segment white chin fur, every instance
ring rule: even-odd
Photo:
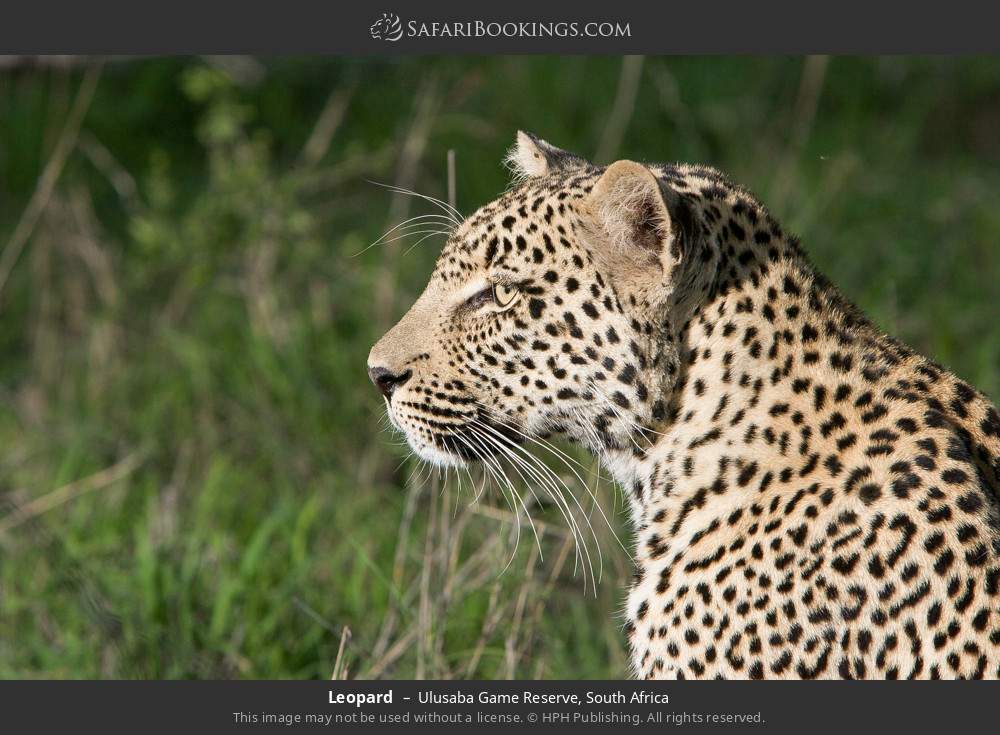
[[[455,455],[441,451],[433,447],[415,447],[410,443],[411,447],[420,458],[435,466],[443,468],[463,468],[467,466],[467,462],[463,459]]]
[[[419,458],[435,466],[442,468],[465,468],[468,463],[462,458],[440,450],[432,446],[425,446],[414,441],[406,430],[397,422],[391,403],[388,399],[384,399],[386,403],[388,417],[393,427],[403,435],[411,449]]]

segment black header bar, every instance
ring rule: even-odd
[[[377,55],[382,54],[490,54],[555,53],[559,54],[816,53],[993,53],[1000,49],[996,6],[983,2],[910,3],[768,1],[662,2],[536,2],[506,0],[502,3],[476,3],[441,0],[364,3],[323,0],[177,2],[98,0],[87,2],[40,0],[7,4],[0,22],[0,54],[161,54],[212,53]]]

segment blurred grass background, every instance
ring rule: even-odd
[[[497,497],[470,504],[469,489],[422,472],[383,427],[381,402],[364,375],[368,348],[419,293],[441,241],[394,241],[352,257],[392,225],[433,208],[364,181],[368,179],[446,197],[446,151],[455,150],[457,205],[466,214],[506,188],[501,159],[519,127],[604,163],[619,157],[702,162],[717,166],[760,195],[780,220],[800,235],[817,265],[881,325],[994,396],[1000,396],[1000,206],[1000,60],[970,58],[572,58],[256,59],[230,57],[132,60],[4,61],[0,76],[0,677],[621,677],[627,670],[618,614],[631,564],[606,527],[594,521],[605,557],[603,583],[585,592],[565,526],[551,509],[538,508],[543,558],[526,528],[516,549],[511,514]],[[596,493],[627,544],[620,498],[602,481]]]

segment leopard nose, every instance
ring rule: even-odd
[[[368,374],[372,382],[380,391],[386,399],[390,399],[395,389],[405,383],[412,375],[412,370],[408,370],[397,375],[386,368],[377,366],[368,368]]]

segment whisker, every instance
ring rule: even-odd
[[[540,539],[532,517],[522,497],[518,492],[501,465],[497,462],[495,458],[484,456],[481,460],[487,463],[492,463],[495,468],[503,479],[512,495],[517,500],[527,519],[532,530],[540,556],[542,553],[542,548]],[[488,448],[490,444],[487,437],[477,432],[473,431],[470,437],[481,443],[486,454],[490,454]],[[520,513],[515,510],[515,516],[519,519]],[[513,560],[514,556],[513,554],[505,570]],[[516,547],[514,552],[516,555]]]
[[[572,510],[559,486],[560,484],[579,506],[578,502],[564,481],[535,456],[493,428],[477,419],[472,421],[487,430],[515,450],[522,453],[528,461],[513,454],[510,449],[502,447],[512,460],[518,462],[535,478],[554,500],[562,516],[566,519],[576,544],[576,553],[574,568],[581,559],[581,554],[596,588],[597,579],[594,574],[592,561],[588,545]],[[597,540],[587,515],[581,506],[580,510],[587,522],[593,536]],[[603,562],[598,544],[599,561],[598,566],[600,571]],[[586,591],[586,573],[584,577]]]
[[[470,441],[455,434],[479,461],[484,470],[484,477],[487,476],[495,481],[510,509],[516,521],[514,547],[506,565],[500,574],[504,574],[512,563],[519,545],[521,528],[520,515],[506,491],[505,484],[492,464],[488,462],[485,454],[472,445]],[[510,484],[508,479],[506,485]]]
[[[428,223],[416,223],[418,227],[407,228],[407,230],[401,230],[399,234],[386,240],[382,244],[386,245],[409,237],[413,237],[427,233],[439,234],[445,236],[450,235],[450,231],[441,229],[437,229],[433,227]]]
[[[499,416],[494,415],[494,419],[501,423],[504,427],[545,449],[563,461],[576,478],[587,491],[608,528],[623,551],[630,553],[615,531],[613,526],[601,507],[597,497],[588,485],[570,463],[571,458],[548,442],[541,440],[522,431],[508,421]],[[489,408],[478,402],[480,406],[489,411]]]
[[[576,459],[562,451],[552,444],[540,436],[530,435],[519,429],[514,425],[502,414],[479,401],[475,401],[478,407],[487,412],[491,418],[517,434],[527,440],[538,444],[564,462],[575,465],[585,472],[594,473],[594,468],[585,466]]]
[[[532,496],[536,505],[542,505],[527,479],[521,471],[519,464],[528,469],[522,462],[505,447],[495,442],[491,442],[490,438],[477,431],[473,428],[473,432],[477,434],[484,442],[492,443],[494,447],[500,450],[511,462],[512,466],[517,474],[521,477]],[[542,552],[541,546],[539,542],[539,554],[540,558],[544,558]],[[525,512],[531,521],[530,514],[525,506]],[[539,540],[536,533],[536,541]]]
[[[454,220],[447,218],[443,215],[435,213],[430,214],[424,214],[411,217],[392,227],[377,239],[350,257],[357,257],[361,255],[385,240],[390,235],[397,231],[405,231],[405,229],[418,225],[423,226],[434,224],[445,225],[455,225]],[[447,232],[451,233],[451,227]],[[430,220],[429,222],[421,220]]]
[[[455,434],[454,437],[478,459],[481,461],[481,456],[477,450],[471,446],[469,442],[463,438],[460,434]],[[478,492],[472,500],[472,504],[478,503],[485,489],[489,476],[484,470],[483,475],[483,481]],[[466,470],[469,475],[471,482],[472,480],[471,472],[466,466]]]
[[[430,232],[426,234],[418,240],[406,250],[405,250],[403,254],[404,256],[410,253],[414,249],[427,239],[436,235],[448,235],[448,233],[438,232]]]
[[[421,198],[437,206],[443,211],[451,217],[456,224],[460,224],[465,219],[459,210],[448,203],[434,197],[395,185],[386,184],[366,179],[368,183],[379,186],[391,191]]]

